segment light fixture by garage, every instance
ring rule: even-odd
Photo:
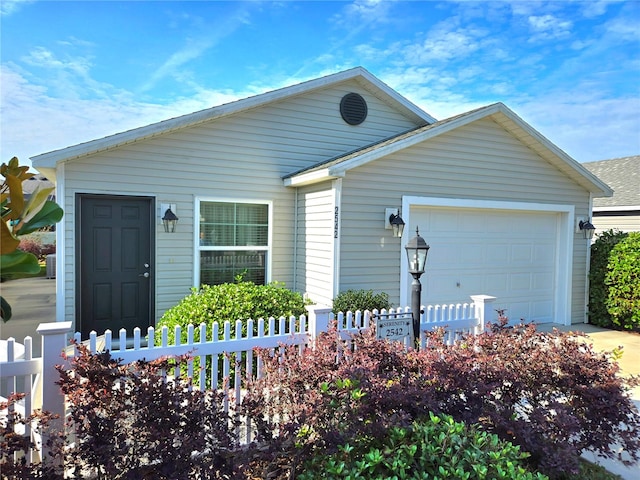
[[[595,226],[587,219],[585,220],[580,220],[578,225],[580,230],[583,234],[585,239],[590,240],[593,238],[595,230]]]

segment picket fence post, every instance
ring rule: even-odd
[[[305,306],[307,311],[308,327],[308,332],[311,341],[315,340],[320,333],[329,331],[328,330],[332,309],[331,307],[317,305],[309,305]]]
[[[486,295],[471,295],[470,297],[473,301],[475,308],[476,316],[479,320],[479,333],[484,332],[486,323],[492,318],[491,313],[493,309],[492,303],[496,300],[497,297]]]
[[[56,383],[59,379],[59,374],[55,366],[64,362],[61,355],[68,343],[68,335],[71,331],[72,321],[60,322],[40,323],[36,331],[42,336],[42,370],[40,376],[42,399],[42,410],[59,415],[58,419],[51,427],[53,432],[62,431],[64,427],[65,409],[65,398],[60,388]],[[41,456],[42,460],[47,458],[47,433],[43,431],[42,446],[43,450]]]

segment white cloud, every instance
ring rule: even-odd
[[[591,18],[603,15],[606,11],[609,5],[616,3],[618,3],[623,0],[589,0],[591,1],[580,2],[580,5],[583,9],[583,15],[588,18]]]
[[[36,0],[2,0],[0,3],[0,16],[7,16],[12,14],[16,12],[23,6],[34,2]]]
[[[638,28],[638,20],[640,16],[637,11],[635,17],[629,17],[623,16],[617,17],[606,23],[605,26],[607,35],[619,42],[640,42],[640,28]]]
[[[466,57],[477,51],[480,47],[477,37],[472,30],[461,30],[445,32],[437,35],[431,35],[420,44],[407,47],[404,54],[407,61],[413,64],[425,64],[433,60],[444,61]]]
[[[156,84],[164,78],[169,76],[178,77],[183,74],[182,68],[186,63],[199,57],[216,43],[211,39],[200,39],[198,40],[188,40],[186,45],[178,51],[172,54],[164,63],[164,64],[154,71],[150,78],[141,88],[141,92],[145,92],[152,89]]]
[[[335,16],[336,24],[341,25],[349,26],[367,24],[365,25],[387,23],[390,19],[389,15],[392,9],[394,1],[386,0],[356,0],[347,5],[341,14]]]
[[[215,24],[209,24],[200,17],[184,14],[175,15],[171,12],[167,13],[170,17],[170,24],[172,28],[177,28],[178,24],[183,21],[189,24],[189,29],[192,33],[184,41],[184,45],[178,50],[170,55],[165,62],[152,73],[149,80],[140,88],[141,92],[146,92],[152,89],[165,78],[184,79],[186,65],[193,60],[197,59],[217,45],[225,38],[230,36],[243,26],[251,24],[251,9],[259,6],[259,2],[237,2],[235,10],[223,18],[217,18]]]
[[[573,23],[567,20],[562,20],[555,16],[548,14],[544,15],[538,16],[529,16],[528,21],[532,31],[531,41],[550,40],[564,38],[569,36]]]

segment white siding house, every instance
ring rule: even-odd
[[[577,218],[590,216],[591,198],[611,195],[611,189],[535,131],[501,103],[439,122],[360,67],[311,81],[31,158],[35,167],[57,183],[57,197],[66,214],[58,231],[57,294],[58,319],[76,321],[76,329],[89,330],[99,318],[117,330],[124,318],[130,324],[150,325],[201,282],[227,281],[240,272],[254,281],[280,281],[320,304],[329,304],[336,294],[351,287],[386,291],[395,304],[408,304],[408,277],[403,246],[417,228],[430,245],[424,302],[464,301],[470,294],[494,294],[510,316],[531,320],[576,323],[585,320],[586,275],[588,246],[575,227]],[[403,238],[395,238],[385,227],[385,209],[398,208],[407,225]],[[169,205],[179,219],[175,233],[165,232],[161,218]],[[149,304],[136,320],[132,302]]]

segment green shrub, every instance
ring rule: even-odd
[[[386,292],[374,293],[373,290],[354,290],[350,289],[335,296],[333,302],[333,313],[361,310],[374,310],[389,309],[393,305],[389,302],[388,295]]]
[[[232,330],[237,319],[244,322],[243,334],[246,333],[246,320],[264,318],[286,316],[299,316],[306,313],[304,299],[300,294],[286,289],[282,283],[273,283],[266,285],[257,285],[251,282],[239,282],[234,284],[204,285],[198,290],[194,288],[190,295],[181,300],[179,304],[166,311],[158,323],[158,328],[165,326],[169,327],[169,335],[172,340],[174,326],[178,325],[182,327],[182,341],[186,343],[187,335],[186,327],[190,324],[197,326],[204,322],[208,327],[208,332],[214,322],[218,322],[220,326],[220,338],[223,333],[222,325],[228,320],[232,323]],[[196,341],[200,340],[196,331]]]
[[[601,233],[591,247],[589,283],[589,322],[592,324],[609,328],[613,326],[613,320],[609,312],[606,304],[609,296],[609,286],[605,283],[611,252],[618,242],[626,238],[627,233],[618,231],[611,230]]]
[[[430,417],[416,420],[407,428],[392,427],[382,442],[370,444],[365,438],[361,445],[342,445],[337,453],[328,455],[319,450],[303,467],[303,471],[299,476],[300,480],[327,479],[423,479],[428,478],[497,479],[520,480],[549,478],[539,473],[533,474],[524,467],[524,460],[528,455],[509,442],[501,441],[497,435],[488,433],[455,421],[451,416],[430,413]]]
[[[610,253],[605,280],[605,284],[608,288],[608,295],[606,301],[606,307],[615,325],[627,329],[640,329],[640,232],[631,232],[614,246]]]

